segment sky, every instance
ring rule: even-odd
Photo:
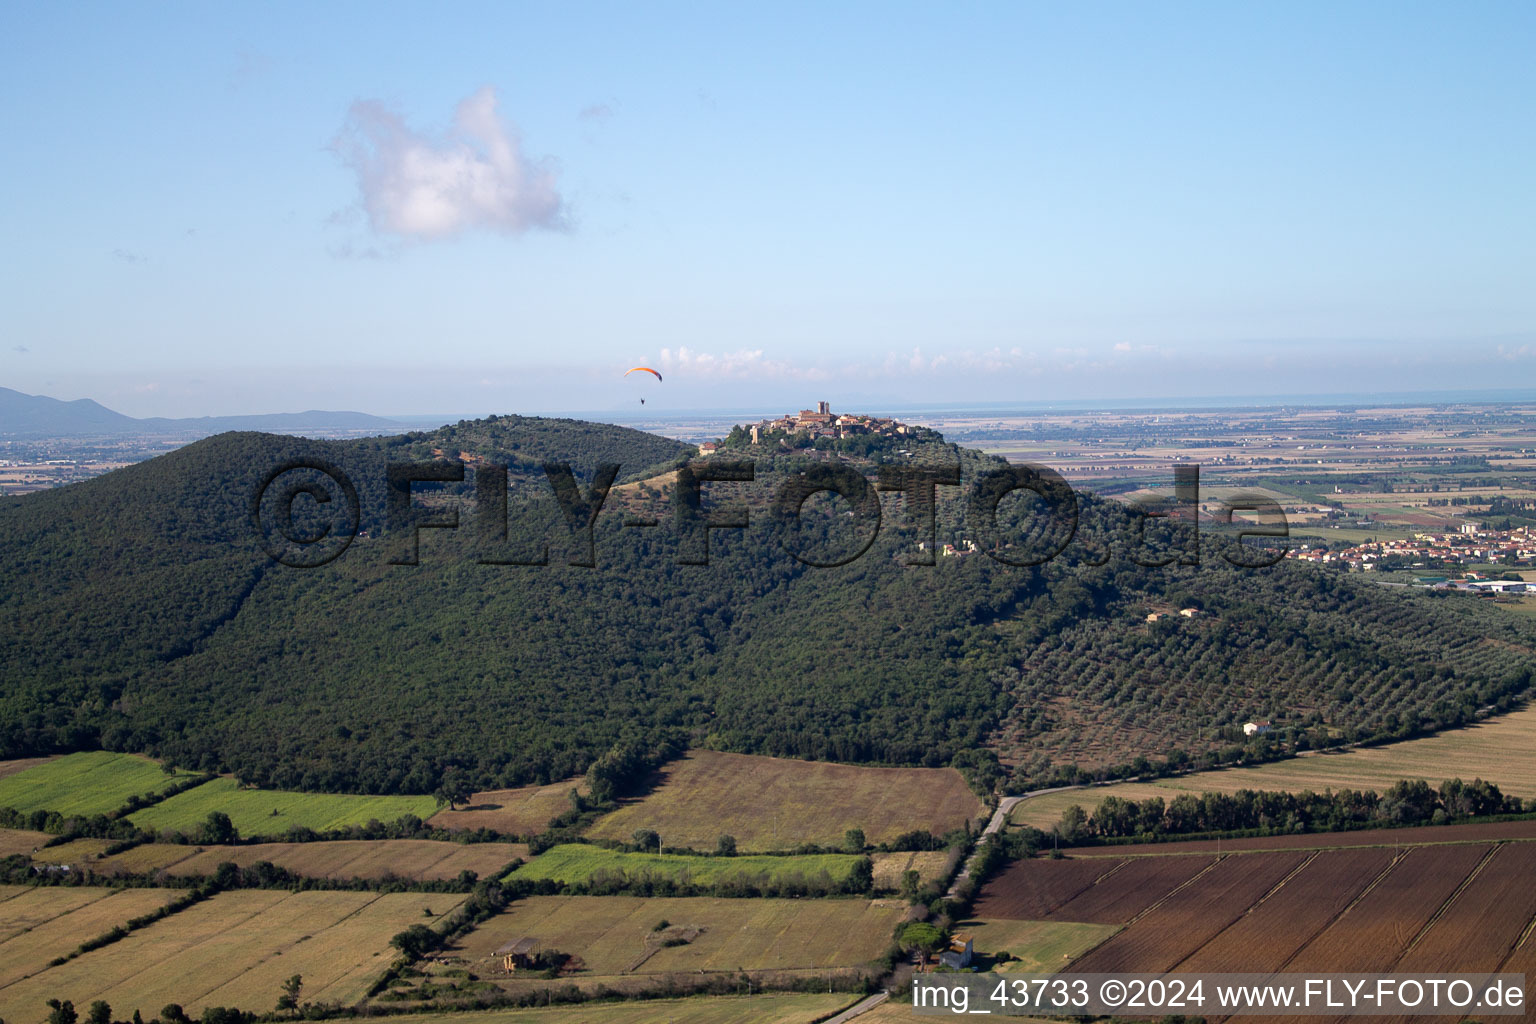
[[[67,399],[89,397],[128,414],[177,416],[333,409],[417,415],[651,410],[913,404],[1536,387],[1536,4],[1389,3],[603,4],[50,4],[12,1],[0,9],[0,386]]]

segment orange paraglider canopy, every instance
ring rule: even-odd
[[[646,372],[655,376],[659,382],[663,380],[662,375],[657,371],[651,368],[642,366],[637,366],[626,371],[624,375],[636,372]]]

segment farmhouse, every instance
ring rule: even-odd
[[[495,950],[495,955],[503,957],[503,966],[508,972],[512,972],[519,968],[527,968],[533,965],[533,959],[538,947],[538,940],[532,937],[523,937],[507,943]]]
[[[957,933],[952,937],[949,948],[940,953],[940,961],[942,965],[955,969],[960,969],[970,966],[974,955],[973,944],[973,937],[968,933]]]
[[[1243,729],[1244,735],[1248,737],[1267,734],[1273,730],[1269,721],[1261,721],[1259,722],[1249,722],[1244,724]]]

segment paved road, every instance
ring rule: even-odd
[[[843,1012],[823,1023],[825,1024],[843,1024],[884,1002],[889,998],[889,992],[881,991],[862,1000]]]
[[[1088,788],[1084,786],[1062,786],[1030,791],[1020,795],[1002,797],[994,814],[978,839],[976,849],[957,875],[945,898],[957,899],[959,885],[970,877],[972,865],[985,837],[998,832],[1004,827],[1011,812],[1017,805],[1028,798],[1073,789]]]

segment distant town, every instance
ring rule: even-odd
[[[1473,521],[1461,525],[1458,531],[1445,533],[1415,533],[1409,538],[1374,540],[1344,547],[1317,543],[1299,543],[1288,555],[1300,561],[1334,565],[1358,571],[1392,569],[1441,568],[1472,565],[1530,566],[1536,559],[1536,530],[1524,526],[1507,530],[1488,530]],[[1523,583],[1489,579],[1476,573],[1467,573],[1462,586],[1493,592],[1527,589]],[[1450,582],[1449,577],[1437,577],[1427,582]]]

